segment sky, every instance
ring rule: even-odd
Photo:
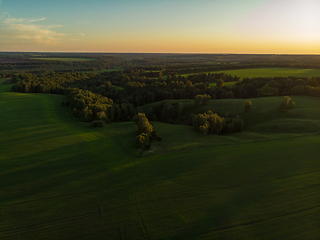
[[[0,51],[53,52],[126,52],[135,53],[139,52],[148,53],[239,53],[314,54],[320,54],[320,0],[314,0],[89,0],[0,0]]]

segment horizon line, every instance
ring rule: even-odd
[[[96,51],[16,51],[4,50],[0,50],[0,53],[86,53],[91,54],[89,53],[106,54],[200,54],[207,55],[211,54],[222,55],[320,55],[320,53],[238,53],[226,52],[228,53],[220,52],[118,52],[114,51],[110,52]]]

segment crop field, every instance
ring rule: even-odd
[[[243,112],[243,100],[222,100],[210,101],[208,106],[221,114],[227,111],[240,115],[248,125],[243,133],[224,136],[201,136],[189,126],[153,123],[158,135],[164,139],[139,158],[132,142],[137,132],[135,123],[127,122],[110,124],[103,128],[94,128],[88,123],[82,123],[73,117],[69,109],[60,106],[64,96],[45,94],[25,94],[8,92],[10,85],[0,84],[0,197],[1,220],[0,229],[0,239],[283,239],[319,239],[320,209],[320,137],[318,133],[320,129],[320,99],[291,96],[296,103],[296,109],[281,113],[278,108],[280,97],[251,99],[253,108],[247,113]],[[184,100],[184,114],[196,111],[190,100]],[[300,129],[292,128],[292,124],[300,124]]]
[[[217,72],[221,72],[235,76],[239,76],[241,79],[246,78],[269,77],[286,77],[290,76],[301,77],[310,76],[308,77],[315,76],[319,76],[320,74],[320,69],[307,69],[287,68],[256,68],[252,69],[248,69],[228,70],[219,71]],[[196,73],[191,73],[193,74],[183,74],[180,76],[185,76],[192,75]],[[203,72],[207,74],[210,73],[214,73],[212,72]],[[233,85],[237,82],[233,82],[231,85]],[[227,84],[226,82],[225,85]]]
[[[91,58],[31,58],[29,59],[40,60],[55,61],[71,62],[87,61],[92,61],[97,59]]]
[[[302,77],[307,76],[316,76],[320,75],[320,69],[306,69],[286,68],[257,68],[255,69],[247,69],[233,70],[221,71],[221,72],[235,76],[236,75],[240,77],[241,77],[241,79],[245,78],[266,77],[277,77],[281,76],[285,77],[290,76]]]

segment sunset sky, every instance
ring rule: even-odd
[[[193,53],[267,53],[320,54],[320,0],[129,0],[89,0],[0,0],[0,51],[38,51],[71,52],[114,52]]]

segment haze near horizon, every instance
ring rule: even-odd
[[[63,1],[31,0],[27,1],[19,0],[0,0],[0,51],[69,52],[134,52],[157,53],[268,53],[291,54],[320,54],[320,48],[320,27],[320,2],[315,0],[245,0],[241,1],[229,0],[219,0],[215,1],[203,0],[175,0],[149,1],[143,0],[129,1],[125,0],[113,1],[95,0],[91,1],[77,0]]]

